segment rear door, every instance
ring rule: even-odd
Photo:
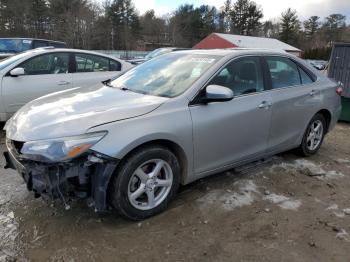
[[[2,95],[6,110],[6,112],[11,114],[17,111],[21,107],[28,102],[44,95],[58,91],[64,90],[72,87],[72,77],[69,71],[69,53],[59,52],[57,53],[51,53],[39,55],[32,58],[30,58],[16,67],[22,67],[25,71],[25,75],[14,77],[9,74],[9,72],[2,78]]]
[[[191,105],[190,108],[193,124],[194,158],[195,172],[200,173],[217,169],[238,162],[251,159],[264,154],[266,150],[270,125],[271,112],[270,105],[271,97],[269,92],[265,92],[264,85],[264,78],[262,72],[260,57],[248,56],[233,60],[232,62],[228,64],[211,80],[209,84],[221,85],[232,89],[235,95],[232,101],[212,103],[206,105],[200,104]]]
[[[275,56],[265,57],[266,61],[266,66],[270,76],[271,89],[272,107],[271,128],[268,147],[270,152],[280,152],[294,147],[298,145],[308,123],[319,107],[322,100],[321,93],[313,79],[312,75],[304,68],[287,57]]]
[[[96,84],[114,77],[121,73],[122,65],[118,61],[114,60],[101,56],[83,53],[75,53],[74,56],[75,71],[73,75],[73,87],[84,87]]]

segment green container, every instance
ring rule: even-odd
[[[350,97],[342,97],[342,112],[339,120],[344,121],[350,122]]]

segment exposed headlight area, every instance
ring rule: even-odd
[[[21,157],[26,159],[43,162],[60,162],[69,160],[79,156],[87,151],[94,145],[100,141],[108,132],[98,132],[96,133],[90,133],[78,136],[66,137],[54,139],[25,142],[20,150]]]
[[[76,197],[88,200],[89,205],[98,211],[106,210],[107,204],[107,200],[106,195],[108,182],[118,164],[119,160],[89,149],[106,136],[107,131],[90,133],[77,136],[65,137],[54,139],[22,142],[6,139],[6,144],[8,151],[4,153],[6,164],[5,168],[9,168],[16,169],[23,177],[27,185],[28,190],[33,191],[36,197],[47,195],[52,199],[60,198],[66,207],[69,207],[69,200]]]

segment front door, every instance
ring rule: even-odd
[[[3,77],[2,82],[2,94],[6,112],[10,114],[14,113],[25,104],[37,98],[50,93],[67,89],[72,87],[71,75],[68,71],[69,63],[69,55],[66,53],[49,53],[31,58],[16,67],[22,67],[25,71],[25,75],[13,77],[8,74]]]
[[[233,90],[235,96],[233,100],[226,102],[211,103],[207,105],[201,104],[190,106],[190,110],[193,123],[194,159],[195,173],[200,173],[217,169],[225,166],[254,158],[265,153],[269,134],[271,111],[271,98],[269,92],[265,92],[264,83],[260,58],[248,56],[236,59],[223,68],[209,83],[224,86]]]

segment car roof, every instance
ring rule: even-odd
[[[30,55],[42,54],[46,53],[63,52],[68,52],[83,53],[96,55],[101,56],[119,61],[120,63],[122,60],[117,58],[110,55],[92,51],[79,49],[60,48],[50,47],[42,47],[40,48],[32,49],[24,52],[28,53]]]
[[[212,55],[217,55],[222,56],[246,54],[273,54],[284,55],[289,54],[283,50],[280,51],[276,50],[269,49],[255,48],[228,48],[226,49],[194,49],[177,51],[176,53],[189,53],[193,54]]]
[[[9,39],[18,40],[36,40],[50,42],[65,44],[66,44],[65,42],[61,41],[51,40],[47,39],[33,38],[28,38],[12,37],[7,37],[3,38],[0,38],[1,41],[3,39],[8,40],[6,39],[11,40]]]

